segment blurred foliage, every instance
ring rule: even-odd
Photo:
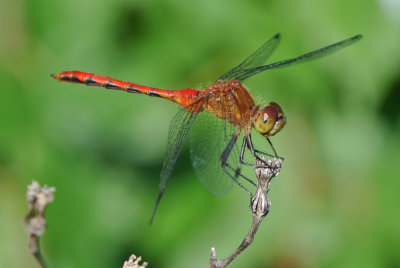
[[[169,122],[177,108],[171,103],[155,98],[55,82],[48,74],[66,70],[84,70],[146,85],[168,89],[204,86],[234,66],[277,32],[282,32],[282,42],[270,61],[292,57],[360,33],[364,35],[363,40],[329,57],[289,68],[265,72],[245,81],[257,100],[277,101],[288,115],[288,125],[272,141],[285,160],[281,174],[275,179],[271,192],[272,210],[262,225],[253,245],[229,267],[400,267],[400,194],[400,47],[400,4],[394,0],[284,1],[237,0],[201,1],[165,0],[161,1],[93,1],[6,0],[0,2],[0,267],[36,267],[26,248],[27,239],[21,223],[26,210],[25,189],[32,179],[56,187],[55,201],[47,210],[48,228],[42,240],[44,253],[52,267],[120,267],[132,252],[142,256],[153,267],[205,267],[208,261],[210,247],[215,246],[219,258],[229,255],[245,236],[251,221],[246,193],[237,187],[224,196],[217,198],[209,194],[195,178],[187,148],[181,155],[152,226],[147,225],[157,193]]]

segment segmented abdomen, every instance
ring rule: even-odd
[[[194,102],[199,94],[198,90],[191,89],[177,90],[166,90],[145,86],[140,85],[111,78],[87,72],[75,71],[66,71],[55,74],[50,75],[57,80],[64,82],[78,83],[83,84],[90,86],[95,86],[104,87],[108,89],[122,90],[131,93],[138,93],[161,98],[167,99],[176,103],[182,106],[186,106]]]

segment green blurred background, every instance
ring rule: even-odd
[[[27,250],[27,238],[22,226],[22,218],[27,211],[25,192],[28,184],[34,179],[57,188],[55,201],[47,210],[48,228],[41,242],[45,256],[52,267],[120,267],[131,252],[140,255],[154,267],[205,267],[208,262],[210,247],[215,246],[219,258],[226,257],[240,244],[251,223],[246,193],[237,187],[222,197],[215,197],[208,193],[198,181],[191,166],[188,148],[183,150],[152,227],[147,224],[158,190],[159,176],[165,152],[169,121],[177,110],[175,105],[164,100],[140,95],[59,83],[50,78],[49,74],[65,70],[83,70],[155,87],[174,89],[204,86],[237,64],[278,31],[282,34],[282,42],[269,61],[289,58],[358,34],[365,35],[361,41],[331,56],[289,68],[265,72],[245,81],[256,99],[278,102],[287,114],[289,124],[272,140],[285,161],[280,175],[274,180],[270,194],[273,209],[263,223],[254,242],[230,267],[400,267],[400,4],[397,0],[283,1],[209,1],[143,1],[106,0],[36,1],[6,0],[0,3],[0,267],[38,267]]]

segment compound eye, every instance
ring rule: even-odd
[[[254,125],[255,129],[261,134],[267,134],[274,126],[277,120],[278,116],[277,111],[271,106],[266,106],[265,108],[258,112]]]
[[[281,118],[283,116],[283,112],[281,108],[278,104],[274,102],[270,102],[267,106],[269,106],[273,108],[274,108],[277,113],[278,118]]]

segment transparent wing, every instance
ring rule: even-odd
[[[181,108],[173,118],[171,121],[169,128],[167,149],[165,158],[162,170],[160,175],[161,181],[159,185],[160,189],[155,203],[150,221],[150,225],[151,224],[158,206],[166,187],[166,185],[170,177],[180,152],[187,136],[198,114],[202,110],[202,106],[204,102],[204,97],[189,106],[184,108]]]
[[[232,78],[242,81],[247,78],[263,71],[276,68],[285,67],[315,59],[328,55],[354,43],[362,38],[362,35],[357,35],[350,38],[330,45],[308,53],[302,55],[297,57],[285,60],[270,64],[262,66],[255,67],[240,71],[235,73],[236,75]]]
[[[243,136],[243,132],[232,145],[231,141],[234,135],[238,135],[238,129],[224,119],[219,118],[207,111],[205,111],[198,116],[189,137],[191,150],[191,159],[198,178],[206,188],[212,193],[216,195],[221,195],[227,192],[231,188],[234,181],[235,180],[241,184],[246,182],[248,178],[243,176],[243,167],[240,161],[240,148],[242,144]],[[235,106],[235,96],[230,92],[225,92],[224,95],[210,93],[207,103],[203,106],[211,108],[214,111],[218,111],[219,115],[226,118],[236,118],[241,115],[235,114],[239,112]],[[224,156],[225,165],[223,169],[221,158],[224,152],[228,148],[230,149],[230,153]],[[255,176],[253,171],[252,177]]]
[[[224,120],[219,119],[207,112],[199,114],[189,135],[191,159],[197,176],[205,188],[214,195],[222,195],[229,191],[235,182],[222,170],[220,157],[228,144],[231,138],[235,133],[236,129]],[[253,187],[247,179],[251,180],[255,183],[254,167],[240,164],[240,151],[244,136],[243,130],[227,159],[227,171],[234,177],[236,177],[237,181],[246,187]],[[254,147],[258,151],[257,155],[265,157],[261,152],[273,155],[273,152],[266,138],[254,130],[252,133],[252,139]],[[248,164],[252,165],[256,164],[255,158],[246,146],[243,157],[243,161]]]
[[[206,189],[215,195],[221,195],[227,192],[233,185],[233,180],[222,170],[220,158],[231,137],[235,132],[235,128],[225,121],[214,116],[207,111],[200,114],[197,119],[189,136],[190,146],[191,160],[197,176]],[[238,168],[238,164],[233,161],[232,165],[236,168]],[[234,158],[231,154],[229,159]]]
[[[273,52],[276,48],[279,43],[280,39],[280,34],[278,33],[273,37],[266,42],[252,54],[247,58],[240,64],[223,75],[216,81],[221,80],[226,81],[236,79],[235,77],[240,76],[245,70],[260,66],[265,63],[268,58]]]

